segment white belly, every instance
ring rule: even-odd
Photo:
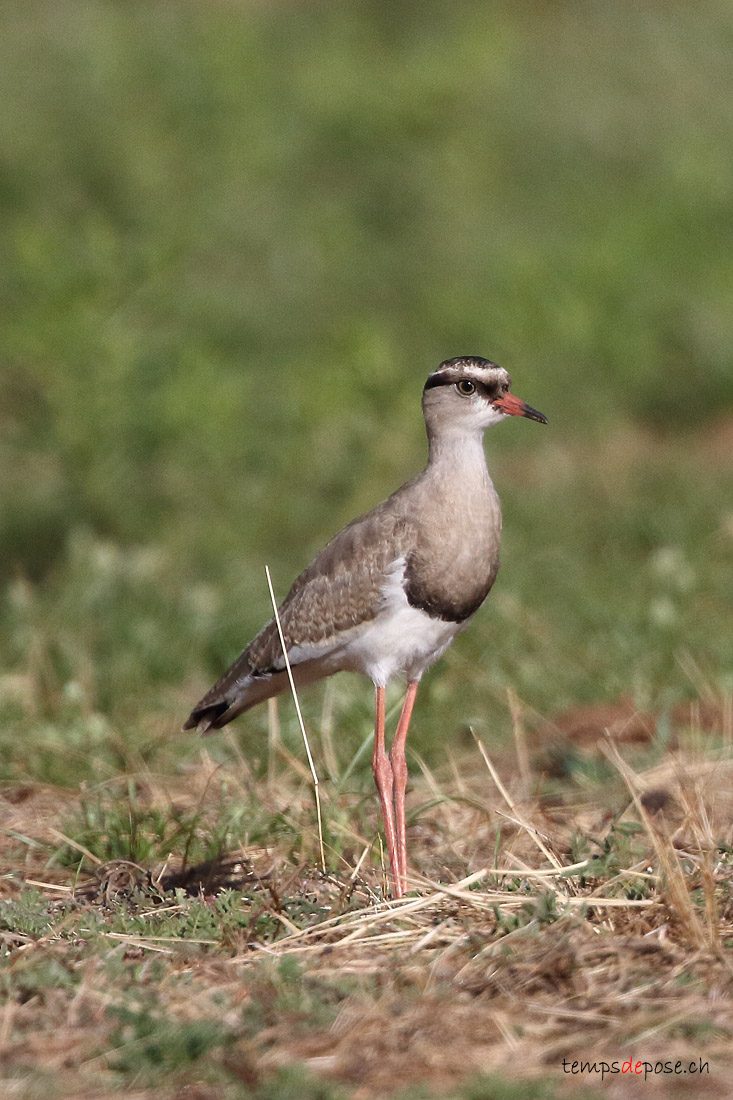
[[[468,624],[440,620],[409,604],[403,586],[405,561],[401,558],[395,561],[381,593],[380,607],[374,618],[344,632],[341,636],[320,644],[293,646],[288,653],[297,682],[307,683],[339,671],[354,671],[366,674],[376,685],[383,686],[396,675],[404,674],[409,679],[419,680],[426,669],[440,657],[454,638]]]
[[[382,686],[396,675],[406,674],[409,679],[419,679],[427,668],[440,657],[456,635],[463,629],[465,623],[448,622],[431,616],[409,604],[403,588],[404,558],[394,562],[391,575],[382,592],[383,604],[375,619],[354,629],[341,655],[343,667],[362,672],[369,676],[375,684]]]
[[[343,652],[343,667],[363,672],[377,685],[383,686],[397,674],[406,674],[408,679],[420,679],[424,671],[438,659],[464,625],[433,618],[421,610],[411,607],[405,598],[405,607],[381,614],[368,625],[358,628]]]

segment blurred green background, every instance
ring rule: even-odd
[[[164,771],[194,758],[200,743],[176,732],[189,707],[268,616],[265,562],[282,597],[297,571],[343,522],[375,503],[420,467],[425,451],[419,396],[425,376],[442,358],[467,353],[486,355],[510,369],[516,393],[547,414],[549,427],[514,420],[488,436],[486,449],[505,510],[504,564],[491,601],[428,679],[419,704],[413,744],[433,759],[465,722],[496,736],[508,729],[507,688],[515,690],[530,715],[550,716],[575,703],[632,694],[641,707],[729,693],[733,530],[733,186],[733,11],[728,3],[422,2],[382,4],[28,0],[3,5],[0,17],[0,600],[0,746],[5,774],[73,783],[108,776],[142,759]],[[336,685],[337,728],[348,758],[369,732],[370,685],[346,678]],[[236,724],[248,756],[262,754],[265,709]],[[304,698],[309,720],[319,721],[322,687]],[[286,736],[298,741],[285,704]]]

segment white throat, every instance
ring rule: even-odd
[[[468,430],[463,426],[459,429],[442,431],[429,436],[429,446],[428,469],[433,470],[439,468],[446,474],[457,479],[457,487],[463,482],[467,488],[477,480],[484,481],[489,478],[483,444],[483,429]]]

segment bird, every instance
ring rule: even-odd
[[[401,899],[407,888],[405,797],[408,776],[405,747],[419,682],[481,607],[497,577],[502,520],[500,502],[489,474],[483,446],[484,430],[515,415],[546,424],[547,418],[512,393],[509,372],[490,360],[474,355],[449,358],[427,376],[421,399],[428,441],[427,466],[376,507],[357,518],[335,535],[296,579],[277,611],[296,688],[343,671],[358,671],[370,678],[374,684],[375,718],[372,770],[381,808],[389,863],[392,896]],[[283,692],[290,685],[277,622],[273,617],[193,708],[182,729],[217,730],[257,704]],[[385,714],[387,685],[395,676],[406,677],[407,687],[389,754],[386,747]]]

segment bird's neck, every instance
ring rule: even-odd
[[[446,478],[455,479],[455,484],[467,490],[490,482],[483,445],[483,431],[463,431],[447,431],[428,434],[429,452],[426,473],[429,477],[441,479]]]

